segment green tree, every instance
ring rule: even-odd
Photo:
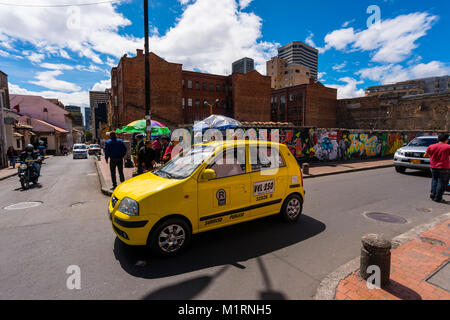
[[[92,133],[88,128],[86,131],[85,129],[84,138],[86,142],[90,142],[92,139]]]

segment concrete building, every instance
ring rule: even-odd
[[[450,87],[449,76],[443,76],[441,77],[433,77],[418,79],[411,80],[384,85],[368,87],[365,91],[366,96],[387,96],[391,94],[397,94],[401,96],[412,96],[424,94],[436,94],[441,93],[450,92]]]
[[[85,110],[84,127],[85,131],[86,129],[91,130],[91,109],[86,107]]]
[[[311,76],[314,80],[318,78],[318,50],[302,42],[298,41],[294,41],[278,49],[278,57],[287,61],[287,65],[298,64],[302,65],[310,70]]]
[[[246,57],[232,63],[232,73],[240,73],[245,74],[251,71],[255,70],[254,67],[254,60],[250,58]]]
[[[182,70],[182,65],[168,62],[153,53],[150,53],[150,105],[153,119],[173,128],[183,124],[190,124],[197,120],[200,120],[210,115],[211,108],[208,104],[213,105],[213,113],[225,115],[241,120],[253,120],[268,121],[270,117],[270,77],[263,76],[254,70],[245,74],[237,73],[227,76],[209,74]],[[133,57],[122,56],[117,67],[111,69],[112,101],[110,121],[115,129],[138,119],[143,119],[145,115],[144,68],[144,55],[142,50],[137,50],[137,55]]]
[[[83,130],[84,126],[83,116],[81,111],[81,107],[69,105],[64,108],[72,115],[73,119],[72,124],[74,128],[79,130]]]
[[[298,64],[293,64],[289,65],[285,60],[278,57],[273,57],[272,59],[266,62],[266,75],[271,77],[271,85],[272,89],[281,89],[286,87],[290,87],[309,83],[311,77],[310,70],[302,65]]]
[[[271,99],[271,121],[276,122],[290,122],[297,126],[312,126],[324,128],[332,128],[336,127],[337,89],[325,87],[319,82],[314,82],[312,79],[309,84],[305,84],[276,90],[272,90]]]
[[[49,100],[39,96],[21,95],[16,95],[10,94],[10,104],[15,112],[20,116],[19,121],[26,124],[31,125],[36,136],[35,143],[39,140],[43,141],[47,148],[47,153],[52,154],[60,154],[59,146],[66,145],[69,150],[73,147],[72,124],[73,118],[69,112],[60,106],[54,103]]]
[[[100,122],[95,120],[96,114],[96,109],[99,105],[106,106],[111,98],[111,89],[107,89],[104,91],[89,91],[90,111],[92,136],[94,141],[98,141],[101,137],[104,130],[107,124],[107,120]],[[101,125],[99,128],[99,123]],[[104,113],[100,112],[102,114]]]
[[[13,126],[15,122],[15,118],[11,117],[9,98],[8,81],[7,76],[4,72],[0,71],[0,168],[7,167],[8,165],[6,154],[6,151],[9,146],[13,144]]]

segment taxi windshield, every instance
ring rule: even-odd
[[[182,152],[162,167],[158,169],[153,171],[153,174],[164,178],[173,179],[184,179],[191,175],[203,162],[211,156],[215,149],[214,147],[201,145],[197,145],[188,150]]]

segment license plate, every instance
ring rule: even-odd
[[[253,196],[260,196],[266,194],[274,193],[274,180],[271,180],[267,181],[257,182],[253,184]]]
[[[421,164],[421,160],[411,160],[411,163],[417,164]]]

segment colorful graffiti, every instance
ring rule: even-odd
[[[307,161],[314,160],[325,161],[359,159],[390,156],[394,154],[396,150],[412,140],[418,136],[429,135],[434,135],[437,133],[429,132],[371,132],[339,130],[315,129],[279,128],[279,141],[287,146],[294,156],[300,161]]]
[[[286,145],[294,156],[300,161],[328,161],[339,160],[360,159],[382,157],[393,155],[397,150],[418,136],[431,135],[438,135],[434,132],[401,132],[397,131],[387,132],[373,132],[339,129],[334,130],[324,129],[300,128],[280,128],[268,129],[261,137],[261,131],[257,128],[248,130],[243,129],[242,133],[247,135],[251,139],[271,139],[270,135],[278,135],[271,138],[277,140]]]

